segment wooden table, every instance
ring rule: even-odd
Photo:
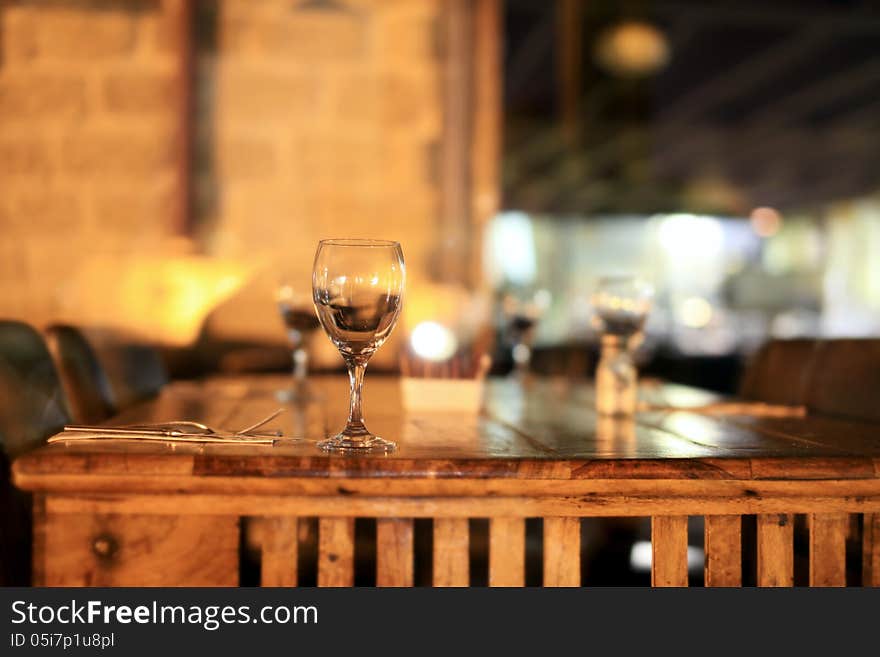
[[[525,518],[543,518],[543,584],[580,584],[580,520],[584,517],[626,516],[651,517],[653,585],[687,585],[687,516],[705,516],[706,584],[740,586],[742,515],[757,514],[757,582],[762,585],[793,585],[793,514],[809,514],[810,585],[845,584],[845,539],[858,535],[862,547],[864,584],[880,585],[880,426],[824,417],[790,418],[704,415],[686,411],[641,413],[635,421],[597,420],[590,386],[551,381],[489,381],[484,413],[403,411],[399,380],[374,375],[366,380],[366,414],[371,430],[400,443],[395,454],[329,455],[317,450],[314,442],[341,428],[347,409],[347,381],[338,376],[314,380],[325,400],[289,409],[272,424],[291,438],[274,446],[196,445],[114,442],[44,446],[14,462],[15,484],[35,494],[35,582],[48,585],[237,585],[244,529],[257,536],[263,585],[297,584],[298,519],[318,517],[317,583],[344,586],[353,584],[354,517],[376,518],[377,584],[406,586],[413,583],[413,518],[433,518],[433,584],[468,585],[468,518],[489,518],[489,584],[518,586],[524,584]],[[279,406],[272,395],[284,380],[255,377],[172,384],[157,398],[113,419],[117,424],[192,418],[226,428],[244,427]],[[683,387],[655,384],[642,388],[650,399],[680,406],[710,402],[711,395]]]

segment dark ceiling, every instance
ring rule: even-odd
[[[564,125],[560,83],[562,31],[559,2],[507,0],[505,22],[505,121],[504,206],[547,213],[582,214],[681,211],[742,215],[757,205],[770,205],[786,211],[816,211],[833,201],[864,196],[880,189],[880,4],[861,1],[778,0],[617,2],[584,0],[579,7],[575,135]],[[609,27],[631,19],[656,25],[668,42],[671,58],[662,71],[638,79],[624,78],[604,71],[594,55],[596,41]]]

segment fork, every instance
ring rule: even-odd
[[[90,433],[99,433],[125,435],[153,435],[169,437],[180,437],[197,433],[193,431],[181,431],[180,427],[197,428],[199,433],[206,435],[213,435],[228,434],[229,432],[218,430],[200,422],[188,420],[176,420],[144,425],[128,425],[120,427],[77,425],[66,425],[63,431]],[[279,408],[261,420],[243,429],[234,432],[232,436],[279,436],[283,433],[277,430],[270,432],[255,432],[255,430],[271,421],[283,412],[284,408]]]

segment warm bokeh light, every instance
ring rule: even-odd
[[[236,261],[198,256],[157,256],[120,258],[104,257],[90,259],[70,281],[62,302],[61,320],[88,326],[95,326],[115,330],[150,342],[185,347],[195,341],[206,317],[212,309],[239,290],[249,276],[250,268]]]
[[[415,354],[426,360],[438,362],[448,360],[456,351],[458,347],[458,342],[453,332],[437,322],[427,321],[419,324],[414,328],[410,336],[410,343]]]
[[[757,235],[767,238],[777,234],[782,224],[782,218],[780,214],[776,209],[768,207],[758,207],[751,212],[750,219],[752,228]]]
[[[610,28],[599,37],[596,48],[596,58],[600,65],[613,74],[626,77],[637,77],[657,72],[668,64],[671,55],[668,40],[659,29],[648,23],[633,20],[620,23]]]
[[[723,232],[719,221],[713,217],[689,214],[670,214],[662,218],[659,229],[659,241],[668,252],[685,257],[700,257],[707,252],[712,253],[720,251],[723,243]]]
[[[678,310],[677,314],[680,321],[683,325],[692,328],[703,328],[707,326],[711,320],[713,315],[712,305],[705,299],[700,297],[690,297],[683,300]]]

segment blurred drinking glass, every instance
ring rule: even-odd
[[[505,294],[502,300],[502,310],[505,320],[505,326],[508,339],[512,345],[512,356],[515,376],[525,374],[529,370],[532,354],[532,349],[537,323],[549,307],[551,300],[550,292],[544,289],[537,290],[522,290]]]
[[[616,276],[600,278],[592,298],[597,326],[601,333],[601,352],[596,374],[596,397],[597,411],[600,415],[621,416],[632,416],[636,411],[638,379],[632,352],[641,340],[643,328],[651,306],[653,291],[649,284],[636,276]]]
[[[316,395],[309,388],[307,381],[308,365],[308,346],[311,336],[320,326],[310,295],[299,291],[288,283],[283,283],[277,288],[276,297],[278,307],[292,351],[293,364],[291,385],[288,389],[279,391],[276,396],[282,401],[303,401]]]

